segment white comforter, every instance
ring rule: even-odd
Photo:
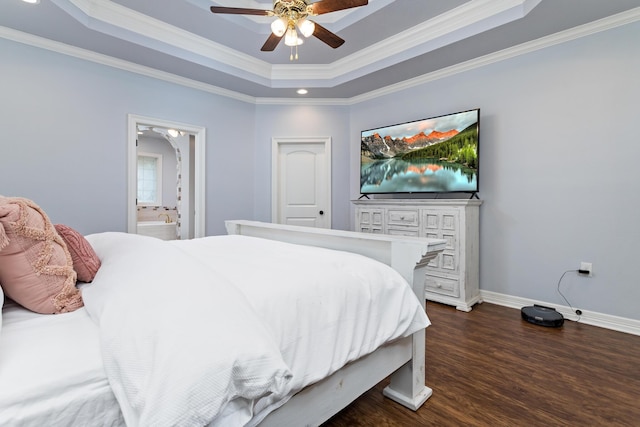
[[[102,260],[102,266],[93,284],[83,291],[87,311],[99,323],[106,371],[128,425],[154,426],[185,425],[255,425],[300,389],[334,372],[347,363],[371,352],[380,345],[395,338],[408,335],[430,323],[414,294],[401,276],[385,265],[358,255],[241,236],[218,236],[192,240],[166,242],[146,237],[116,233],[104,233],[87,237]]]
[[[86,309],[99,326],[105,371],[128,426],[202,426],[211,422],[232,399],[244,399],[248,402],[269,394],[286,395],[289,390],[290,372],[273,340],[242,294],[224,278],[213,275],[207,267],[173,246],[153,238],[121,233],[106,233],[87,237],[101,259],[102,265],[92,284],[82,291]]]

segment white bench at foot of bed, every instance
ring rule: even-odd
[[[266,417],[261,426],[301,425],[308,426],[319,425],[378,383],[391,375],[391,383],[384,390],[385,396],[415,411],[430,397],[432,390],[425,385],[425,330],[423,329],[406,338],[384,345],[373,353],[347,365],[329,377],[302,390],[283,406]],[[252,221],[235,220],[226,222],[227,234],[237,234],[358,253],[385,263],[395,269],[412,285],[414,292],[424,306],[424,282],[413,279],[415,268],[425,266],[445,248],[445,240],[385,235],[378,235],[347,231],[293,226]]]

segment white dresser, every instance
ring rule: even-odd
[[[479,208],[482,202],[477,199],[375,199],[353,201],[356,210],[355,231],[446,239],[447,243],[446,249],[425,267],[418,270],[414,277],[418,280],[424,280],[426,299],[456,306],[461,311],[470,311],[475,303],[480,302],[479,287]]]

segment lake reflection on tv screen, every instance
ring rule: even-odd
[[[404,192],[477,192],[477,176],[476,171],[459,164],[432,159],[421,162],[409,162],[394,158],[390,159],[377,160],[361,164],[361,194]]]

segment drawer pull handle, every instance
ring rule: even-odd
[[[442,288],[442,284],[440,283],[436,283],[436,287],[438,288]]]

